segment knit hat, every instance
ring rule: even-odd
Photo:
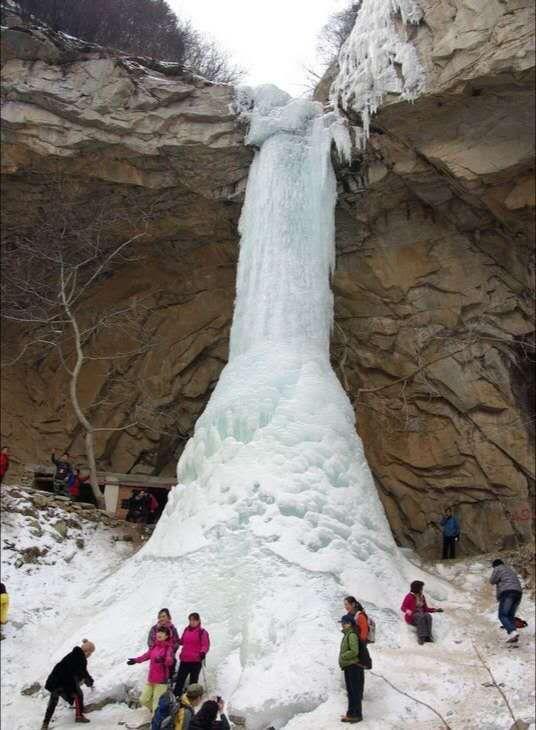
[[[340,619],[340,623],[342,624],[346,624],[355,625],[355,619],[353,615],[351,614],[346,614]]]
[[[492,567],[494,568],[500,565],[502,565],[504,564],[502,560],[498,559],[495,559],[492,563]]]
[[[186,692],[187,697],[192,700],[199,698],[204,694],[204,688],[202,684],[196,683],[192,683],[187,687]]]

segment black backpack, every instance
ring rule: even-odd
[[[359,646],[359,661],[362,666],[367,670],[372,669],[372,660],[367,646],[367,642],[362,640],[358,636]]]

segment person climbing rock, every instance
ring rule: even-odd
[[[9,606],[9,594],[8,594],[4,583],[0,583],[0,624],[6,624],[8,620]]]
[[[431,613],[442,613],[444,609],[438,608],[433,608],[428,606],[423,591],[424,583],[421,581],[413,581],[410,586],[410,591],[405,597],[402,603],[401,607],[406,623],[415,626],[417,630],[418,643],[433,642],[432,629],[432,618]]]
[[[72,470],[69,460],[69,452],[64,452],[59,460],[56,457],[56,451],[52,452],[51,459],[56,468],[53,481],[53,490],[55,494],[67,495],[67,481]]]
[[[459,522],[452,512],[451,508],[446,508],[444,515],[440,521],[443,537],[443,544],[442,559],[455,559],[455,554],[456,542],[459,540],[460,532]]]
[[[77,646],[58,663],[54,667],[46,681],[45,688],[50,692],[50,696],[41,730],[48,730],[52,718],[60,697],[70,704],[75,706],[75,723],[90,723],[89,719],[84,716],[84,699],[80,684],[85,683],[88,687],[93,687],[94,681],[87,669],[87,660],[95,650],[95,645],[90,641],[84,639],[79,647]]]
[[[208,632],[202,627],[200,617],[198,613],[194,612],[188,616],[189,624],[183,631],[180,641],[182,648],[180,655],[180,661],[174,690],[176,697],[181,695],[188,675],[191,683],[197,683],[203,662],[210,647],[210,640]]]
[[[355,621],[359,637],[362,641],[367,641],[369,631],[368,618],[361,603],[352,596],[347,596],[344,600],[344,607],[347,613],[353,616]]]
[[[492,572],[489,583],[496,586],[496,596],[498,603],[498,617],[502,625],[507,632],[506,643],[512,643],[518,642],[519,635],[516,629],[515,619],[515,615],[522,598],[522,587],[519,578],[512,568],[504,564],[502,560],[497,559],[492,562]]]
[[[219,696],[216,700],[209,700],[203,703],[201,708],[191,721],[188,730],[230,730],[231,727],[227,718],[224,713],[224,702]]]
[[[9,468],[10,462],[10,456],[9,447],[3,446],[0,452],[0,484],[2,483],[5,476]]]
[[[362,721],[362,702],[364,686],[364,668],[361,654],[364,643],[360,641],[357,626],[353,615],[349,613],[342,617],[340,622],[342,627],[343,637],[341,643],[339,655],[339,666],[344,672],[345,683],[348,697],[348,708],[346,714],[341,717],[341,721],[354,724]]]
[[[137,657],[128,659],[126,664],[130,665],[150,661],[148,678],[139,700],[140,704],[148,708],[152,714],[156,712],[160,698],[167,688],[167,684],[173,664],[173,648],[171,640],[171,633],[168,627],[161,626],[157,629],[155,644],[145,653]]]

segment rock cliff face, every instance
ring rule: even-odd
[[[334,280],[337,307],[332,359],[355,405],[359,430],[396,538],[426,554],[437,550],[438,532],[430,523],[445,505],[455,505],[463,521],[465,550],[487,550],[526,539],[531,532],[534,457],[531,448],[534,391],[532,225],[534,200],[531,97],[533,78],[531,2],[488,0],[423,1],[424,22],[412,32],[427,73],[427,92],[412,105],[390,97],[374,121],[368,152],[339,170],[340,192],[337,220],[338,267]],[[98,454],[102,469],[172,474],[183,443],[204,406],[225,361],[234,290],[238,215],[251,154],[229,108],[233,89],[190,77],[173,66],[131,58],[21,24],[11,15],[3,32],[3,212],[10,227],[33,216],[40,206],[54,211],[52,176],[62,175],[81,204],[97,198],[145,223],[146,234],[136,256],[96,288],[87,307],[94,309],[143,295],[146,331],[159,334],[156,349],[113,365],[88,366],[83,372],[81,392],[98,426],[119,427],[132,421],[132,413],[149,398],[154,407],[128,430],[99,433]],[[81,437],[65,396],[66,379],[58,361],[52,357],[3,370],[2,441],[10,442],[19,462],[39,462],[54,445],[82,453]],[[25,332],[5,330],[7,346]],[[352,124],[360,121],[347,109]]]

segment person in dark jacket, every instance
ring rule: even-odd
[[[339,666],[343,670],[348,698],[348,708],[346,714],[341,717],[341,721],[354,724],[362,721],[362,702],[364,686],[364,668],[361,655],[363,645],[360,641],[357,627],[353,614],[347,614],[341,618],[343,637],[341,643],[339,657]]]
[[[130,521],[136,523],[146,523],[149,510],[149,501],[148,496],[144,490],[134,490],[128,501],[128,511],[126,517],[126,521]]]
[[[70,704],[75,706],[75,723],[87,723],[91,721],[84,716],[83,692],[80,687],[81,682],[92,688],[94,681],[87,669],[87,661],[96,648],[91,641],[84,639],[81,646],[77,646],[58,663],[54,667],[46,681],[45,688],[50,692],[50,696],[41,730],[48,730],[52,718],[60,697]]]
[[[452,513],[451,508],[446,508],[445,513],[440,522],[443,535],[443,544],[442,559],[455,559],[455,547],[460,535],[460,529],[458,520]]]
[[[514,620],[518,608],[522,598],[522,587],[519,578],[513,569],[503,563],[501,559],[497,559],[492,562],[493,570],[490,579],[490,583],[496,586],[496,598],[499,603],[498,608],[498,617],[502,625],[507,631],[506,643],[514,643],[518,641],[519,637]]]
[[[56,457],[56,453],[52,451],[51,459],[56,468],[53,481],[53,490],[55,494],[67,495],[67,482],[72,471],[71,465],[69,461],[69,452],[64,452],[59,460]]]
[[[230,730],[230,725],[228,719],[223,713],[224,707],[224,703],[222,699],[218,697],[218,701],[210,700],[204,702],[198,713],[193,717],[189,726],[189,730]],[[220,712],[220,719],[217,718]]]

